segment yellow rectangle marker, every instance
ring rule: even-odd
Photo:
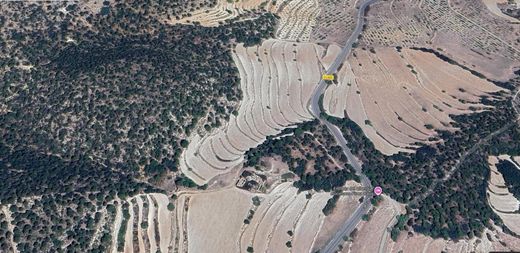
[[[333,81],[334,79],[334,75],[324,74],[322,76],[323,81],[324,80]]]

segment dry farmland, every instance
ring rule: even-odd
[[[226,173],[234,167],[241,165],[244,152],[259,145],[270,135],[275,135],[285,128],[301,122],[313,120],[312,116],[308,110],[307,105],[315,86],[319,81],[322,70],[320,61],[323,57],[323,64],[331,60],[338,51],[338,47],[331,47],[327,50],[320,46],[309,43],[292,43],[276,40],[268,40],[258,47],[245,47],[238,45],[233,54],[233,58],[240,72],[241,86],[243,97],[237,115],[231,115],[229,122],[222,127],[203,137],[195,135],[191,138],[189,146],[181,156],[181,170],[197,183],[204,184],[217,175]]]
[[[281,4],[276,13],[276,14],[280,16],[280,21],[276,35],[277,38],[292,41],[307,41],[310,39],[311,33],[316,24],[316,19],[320,11],[320,6],[317,0],[286,0]]]
[[[162,252],[171,252],[174,245],[176,230],[174,226],[175,221],[172,210],[167,209],[170,201],[166,195],[154,193],[155,194],[144,194],[135,196],[127,200],[118,202],[116,216],[112,228],[112,252],[156,252],[160,250]]]
[[[326,92],[324,99],[324,107],[332,116],[343,117],[345,110],[349,117],[359,125],[367,136],[383,154],[392,154],[402,151],[411,151],[410,148],[416,147],[415,143],[429,143],[431,137],[435,136],[435,130],[450,130],[451,115],[464,114],[487,109],[478,103],[480,97],[502,89],[487,81],[479,78],[457,66],[443,61],[433,54],[411,49],[378,48],[374,50],[355,50],[353,54],[338,73],[339,84],[330,86]]]
[[[381,2],[372,6],[368,16],[368,28],[363,34],[362,44],[374,46],[401,46],[406,47],[415,46],[419,47],[440,48],[450,57],[461,63],[478,71],[491,78],[505,80],[512,76],[512,69],[519,66],[520,56],[520,25],[511,23],[491,13],[481,1],[464,1],[432,0],[410,1],[397,0]]]
[[[335,226],[327,221],[321,210],[330,197],[329,193],[314,193],[309,199],[304,192],[297,195],[297,190],[289,183],[282,183],[266,194],[254,194],[234,188],[202,194],[195,193],[183,195],[178,199],[177,204],[179,227],[183,228],[179,236],[184,241],[183,248],[179,248],[179,252],[210,252],[218,248],[220,252],[244,252],[251,246],[255,252],[286,252],[291,250],[286,243],[291,242],[293,252],[308,252],[313,246],[323,231],[331,230],[328,226]],[[354,210],[358,203],[349,197],[344,198],[343,205],[348,211],[340,213],[346,217]]]
[[[358,207],[357,197],[343,195],[338,202],[337,211],[326,217],[321,211],[330,197],[330,193],[300,193],[289,183],[283,183],[276,186],[268,194],[255,194],[232,187],[206,193],[194,192],[180,192],[175,202],[163,194],[148,194],[138,195],[123,202],[129,205],[118,204],[115,218],[108,222],[112,222],[112,236],[117,239],[120,232],[123,236],[112,242],[112,252],[188,252],[212,252],[216,249],[220,252],[245,252],[248,247],[253,247],[256,252],[308,252],[317,246],[322,246],[335,231],[336,227]],[[174,210],[167,209],[170,202],[176,206]],[[129,212],[125,219],[125,209]],[[289,241],[292,247],[287,246]]]
[[[321,10],[318,17],[316,19],[316,23],[317,23],[312,32],[311,41],[330,43],[335,43],[341,45],[343,45],[355,26],[355,21],[354,19],[356,11],[355,6],[357,0],[321,0],[319,3]]]
[[[309,41],[312,33],[317,24],[317,18],[320,12],[322,3],[317,0],[281,0],[277,1],[263,0],[247,0],[235,1],[219,0],[215,6],[203,8],[191,12],[189,16],[184,17],[180,19],[172,19],[165,21],[170,24],[183,24],[196,22],[204,26],[216,26],[228,20],[263,10],[276,14],[280,17],[278,27],[276,34],[276,38],[292,41]],[[320,21],[329,24],[332,22],[340,22],[339,17],[332,20],[327,19]],[[348,20],[352,19],[343,13],[342,14]],[[352,21],[347,21],[348,24],[352,25]],[[316,30],[315,32],[321,33]]]
[[[254,195],[234,188],[213,193],[190,196],[188,215],[188,248],[190,252],[209,252],[217,248],[225,252],[245,252],[248,247],[252,247],[255,252],[309,252],[319,236],[326,219],[321,211],[331,194],[325,193],[314,193],[311,198],[307,198],[306,193],[297,194],[297,190],[288,183],[284,183],[275,187],[270,193],[257,195],[259,203],[253,200]],[[287,247],[288,242],[292,243],[292,248]],[[353,206],[357,202],[349,201]],[[347,207],[352,211],[355,207]],[[350,213],[344,213],[346,218]]]
[[[236,1],[218,0],[216,5],[212,7],[207,7],[196,10],[191,12],[189,16],[178,19],[174,18],[166,21],[167,23],[174,24],[184,24],[197,22],[201,25],[206,26],[217,26],[223,22],[227,20],[235,18],[243,14],[246,14],[250,12],[259,8],[261,4],[266,1],[260,0],[246,0]]]
[[[386,228],[390,226],[396,215],[404,212],[403,207],[401,206],[395,201],[386,196],[384,196],[382,201],[378,204],[368,221],[363,221],[358,225],[356,234],[351,236],[344,246],[345,252],[377,252],[385,247],[386,238],[390,236]]]
[[[520,244],[516,238],[503,232],[498,228],[494,231],[487,229],[483,230],[485,235],[481,238],[474,238],[467,240],[451,241],[453,240],[434,239],[420,234],[406,235],[404,234],[400,236],[396,243],[387,238],[387,247],[384,252],[424,252],[428,253],[443,252],[454,252],[458,253],[473,252],[508,251],[520,250]]]

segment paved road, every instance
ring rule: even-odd
[[[352,153],[345,143],[347,143],[340,130],[335,126],[326,120],[320,117],[321,113],[319,102],[320,97],[324,92],[327,86],[326,82],[321,79],[309,103],[310,110],[314,117],[318,118],[326,126],[337,142],[342,148],[350,163],[356,171],[356,173],[360,176],[362,185],[367,188],[372,188],[370,181],[362,172],[360,163]],[[348,235],[351,233],[360,221],[363,215],[367,213],[371,207],[370,198],[371,193],[367,193],[363,202],[340,228],[329,242],[320,252],[326,253],[335,252],[343,242],[343,236]],[[353,43],[355,43],[362,30],[364,23],[364,13],[368,6],[378,1],[379,0],[363,0],[357,12],[357,21],[355,29],[346,42],[342,50],[326,72],[328,74],[334,74],[345,60],[351,51]]]

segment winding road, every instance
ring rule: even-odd
[[[372,188],[370,181],[362,172],[362,168],[360,163],[347,146],[347,142],[343,136],[339,128],[329,122],[325,119],[321,117],[321,108],[319,104],[320,98],[324,92],[328,84],[323,80],[321,80],[315,90],[309,104],[310,111],[320,122],[326,126],[328,130],[334,137],[336,141],[341,147],[349,162],[356,171],[356,173],[361,179],[362,185],[367,188]],[[327,253],[335,252],[343,242],[343,236],[350,234],[361,220],[362,216],[368,212],[372,206],[370,202],[371,197],[371,193],[367,193],[362,203],[349,218],[344,223],[324,248],[320,250],[320,252]],[[356,20],[356,27],[346,42],[341,52],[330,66],[326,72],[326,74],[334,74],[349,55],[353,45],[357,40],[359,35],[361,32],[364,25],[364,14],[368,6],[378,1],[379,0],[364,0],[359,7]]]

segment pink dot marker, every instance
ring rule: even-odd
[[[382,194],[383,190],[380,186],[376,186],[374,189],[374,194],[378,196]]]

